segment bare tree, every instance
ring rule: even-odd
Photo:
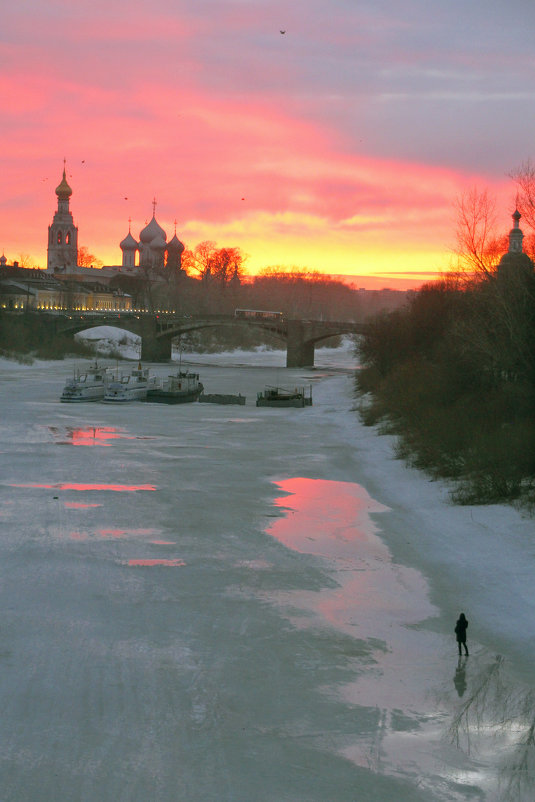
[[[182,257],[182,266],[189,273],[193,272],[199,275],[204,284],[218,283],[222,288],[227,287],[231,282],[236,283],[240,282],[243,276],[246,257],[239,247],[228,247],[218,248],[216,243],[212,241],[202,241],[192,251],[186,250]]]
[[[458,265],[460,273],[467,273],[471,276],[486,276],[494,272],[500,257],[506,249],[507,238],[497,235],[496,200],[486,189],[480,190],[474,187],[458,197],[455,203],[457,220],[456,231]]]
[[[80,246],[78,249],[78,258],[77,256],[78,265],[82,267],[96,267],[101,268],[103,265],[103,261],[90,252],[86,246]]]
[[[21,252],[18,256],[18,262],[20,267],[28,269],[36,268],[36,264],[33,258],[30,254]]]
[[[535,778],[535,700],[533,690],[517,682],[507,669],[504,658],[498,654],[492,662],[486,662],[478,668],[470,683],[468,696],[454,713],[448,732],[450,742],[468,754],[477,749],[478,741],[489,737],[502,738],[501,755],[497,762],[501,799],[508,802],[530,802],[533,798],[533,785]]]
[[[522,215],[526,223],[531,229],[535,229],[535,165],[529,159],[524,162],[515,170],[510,175],[517,187],[517,192],[516,203],[518,210]]]

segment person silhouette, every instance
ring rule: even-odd
[[[461,613],[456,623],[454,631],[456,635],[456,638],[458,646],[458,652],[460,656],[462,652],[460,647],[463,646],[467,657],[469,654],[466,643],[466,631],[468,626],[468,622],[466,618],[464,613]]]
[[[453,682],[459,697],[463,696],[466,690],[467,685],[466,678],[466,663],[459,654],[458,664],[456,669],[454,678]]]

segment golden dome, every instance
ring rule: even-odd
[[[65,169],[64,167],[62,181],[58,186],[55,191],[56,194],[59,199],[66,200],[72,195],[72,190],[67,182]]]

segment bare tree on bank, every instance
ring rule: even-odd
[[[456,217],[456,252],[458,260],[458,272],[473,277],[488,276],[494,272],[498,262],[506,247],[507,239],[506,235],[498,235],[498,230],[496,208],[496,199],[486,189],[481,190],[475,187],[460,195],[455,201]]]
[[[524,242],[524,249],[533,260],[535,253],[535,239],[533,235],[535,231],[535,165],[529,158],[510,174],[517,187],[516,204],[518,210],[521,214],[523,219],[523,223],[530,231]]]

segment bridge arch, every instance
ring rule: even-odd
[[[223,326],[244,326],[263,329],[282,342],[286,344],[287,354],[286,367],[310,367],[314,365],[314,348],[316,343],[334,336],[349,333],[361,333],[366,329],[366,325],[350,322],[322,321],[295,319],[271,320],[245,319],[227,315],[176,316],[170,315],[114,313],[105,314],[67,314],[51,316],[56,333],[75,333],[99,326],[111,326],[129,331],[140,336],[142,341],[141,358],[146,361],[159,362],[167,362],[171,360],[172,339],[185,333]]]

